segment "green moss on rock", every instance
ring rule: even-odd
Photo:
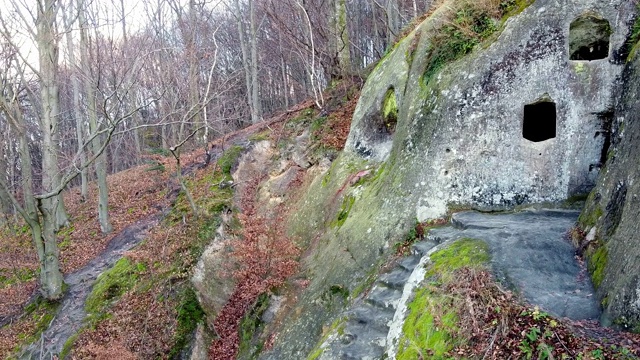
[[[383,117],[384,125],[386,129],[389,133],[394,133],[395,129],[398,119],[398,106],[395,91],[392,87],[386,91],[382,107],[382,113]]]
[[[334,223],[334,227],[341,227],[344,223],[348,217],[352,207],[355,202],[355,197],[353,196],[346,196],[343,201],[342,205]]]
[[[262,351],[262,343],[255,343],[255,335],[263,323],[261,319],[263,314],[269,308],[269,297],[266,293],[259,296],[251,310],[247,312],[240,322],[239,330],[239,337],[240,341],[239,348],[239,354],[238,358],[256,358],[258,354]]]
[[[452,298],[437,294],[428,288],[423,288],[418,291],[409,306],[410,313],[403,326],[403,337],[396,358],[398,360],[411,360],[423,358],[440,359],[447,358],[447,353],[454,349],[456,344],[455,335],[458,330],[458,317],[452,306]]]
[[[463,267],[478,266],[487,263],[490,259],[489,251],[487,243],[481,240],[472,239],[468,238],[464,238],[455,242],[448,247],[433,253],[430,257],[432,264],[427,272],[427,276],[447,274]]]
[[[603,245],[598,248],[590,255],[588,255],[588,270],[591,275],[593,283],[596,288],[599,288],[603,281],[608,260],[608,251],[605,245]]]
[[[488,246],[484,241],[473,239],[465,238],[455,242],[449,246],[432,254],[430,258],[431,262],[426,274],[427,282],[422,288],[418,289],[412,301],[408,306],[409,314],[404,322],[396,359],[401,360],[417,359],[421,358],[440,359],[450,358],[449,352],[460,344],[459,333],[459,320],[455,304],[460,300],[454,295],[443,293],[441,286],[451,280],[453,272],[464,267],[478,267],[490,261]]]
[[[230,175],[231,171],[233,167],[237,162],[240,156],[244,150],[244,148],[240,146],[234,145],[225,151],[220,158],[217,163],[221,170],[224,175]]]
[[[589,228],[594,226],[598,220],[603,214],[603,210],[597,205],[590,209],[586,209],[581,213],[579,217],[578,222],[583,229]],[[591,199],[593,195],[589,195],[587,202],[592,203]]]

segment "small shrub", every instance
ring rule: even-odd
[[[465,0],[454,2],[441,27],[435,31],[431,41],[431,50],[422,82],[426,85],[436,73],[447,64],[459,59],[472,51],[478,44],[487,39],[499,29],[499,25],[510,15],[518,10],[522,10],[532,2],[527,0],[482,0],[478,1]]]

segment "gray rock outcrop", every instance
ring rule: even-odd
[[[594,281],[599,286],[597,292],[605,310],[604,322],[617,324],[635,331],[640,329],[640,249],[638,245],[640,230],[640,187],[638,166],[640,162],[640,94],[640,57],[636,55],[627,65],[620,90],[620,98],[615,108],[613,125],[611,130],[613,146],[607,155],[608,159],[597,186],[590,195],[585,209],[579,221],[586,235],[584,241],[581,245],[585,249]]]

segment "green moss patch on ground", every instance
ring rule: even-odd
[[[403,326],[403,335],[400,340],[397,360],[405,360],[422,358],[445,359],[453,349],[465,342],[459,335],[460,329],[460,321],[456,307],[460,299],[453,294],[448,294],[442,290],[452,282],[454,272],[463,268],[471,269],[480,267],[490,260],[488,246],[484,241],[472,239],[461,239],[447,247],[432,254],[430,264],[426,274],[427,283],[417,291],[413,300],[409,305],[409,314]]]
[[[168,355],[168,358],[177,358],[183,349],[188,345],[197,326],[204,319],[205,314],[198,301],[197,296],[193,289],[189,286],[185,286],[179,297],[179,304],[177,308],[177,317],[178,323],[174,338],[174,344]]]
[[[105,316],[107,308],[121,296],[135,285],[140,273],[146,270],[145,264],[140,263],[136,264],[126,258],[122,258],[115,263],[113,267],[99,276],[88,297],[85,304],[85,310],[87,313],[89,323],[94,322]]]
[[[240,322],[239,331],[239,339],[240,341],[238,353],[238,358],[245,358],[254,359],[262,351],[263,345],[263,341],[256,341],[256,338],[263,326],[262,316],[269,306],[269,294],[264,293],[259,296],[251,310],[246,313]]]
[[[37,340],[44,331],[46,330],[56,314],[60,304],[59,302],[50,302],[40,296],[34,302],[25,307],[24,316],[30,318],[35,325],[34,329],[26,333],[19,334],[20,345],[16,346],[15,351],[19,351],[21,346],[29,344]]]
[[[611,332],[604,336],[597,336],[599,326],[555,318],[538,308],[524,304],[516,295],[500,286],[484,266],[489,260],[487,245],[482,240],[462,239],[443,249],[432,254],[423,285],[417,290],[414,298],[409,305],[409,313],[405,322],[397,356],[397,360],[412,359],[631,359],[637,359],[638,343],[626,340],[632,338]],[[633,346],[619,346],[625,342]]]
[[[233,167],[238,161],[244,150],[242,146],[235,145],[227,149],[218,160],[217,164],[224,175],[230,175]]]

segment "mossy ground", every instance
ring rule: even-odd
[[[567,324],[566,320],[555,318],[538,308],[523,304],[515,295],[498,284],[484,265],[490,258],[485,244],[479,240],[463,239],[433,254],[423,286],[418,290],[409,306],[409,314],[404,324],[396,359],[517,359],[637,359],[633,349],[620,345],[620,338],[614,342],[606,338],[594,338],[591,332]]]
[[[204,312],[199,303],[196,294],[192,288],[188,286],[184,286],[179,297],[179,304],[177,308],[177,318],[178,322],[174,338],[175,342],[168,355],[168,357],[172,359],[177,357],[184,348],[188,345],[197,326],[203,320],[205,316]]]
[[[192,269],[221,223],[221,212],[232,211],[233,188],[224,185],[231,177],[230,173],[245,149],[239,146],[231,146],[221,155],[216,164],[186,176],[186,183],[199,210],[199,214],[194,214],[185,196],[179,194],[171,210],[159,226],[150,233],[149,237],[101,276],[87,302],[88,322],[86,327],[70,339],[65,346],[64,353],[78,358],[93,357],[122,341],[120,336],[131,336],[130,344],[142,341],[152,333],[157,340],[138,343],[138,351],[163,357],[178,356],[189,343],[199,322],[203,321],[204,315],[189,281]],[[111,343],[104,344],[101,338],[106,329],[113,333],[110,339]]]
[[[146,266],[141,263],[134,263],[126,258],[122,258],[115,263],[113,267],[99,276],[91,291],[85,303],[85,309],[90,323],[97,321],[103,316],[105,316],[108,306],[119,298],[123,294],[133,288],[137,281],[140,273],[146,271]]]
[[[447,247],[432,254],[431,261],[426,274],[426,284],[418,290],[409,306],[409,314],[403,325],[403,335],[400,340],[397,360],[405,360],[423,358],[441,359],[449,358],[451,351],[463,340],[458,336],[459,328],[459,319],[455,304],[461,300],[454,295],[443,293],[441,288],[452,281],[453,273],[463,267],[474,268],[482,266],[490,260],[487,244],[481,240],[469,239],[461,239]]]
[[[26,333],[21,333],[19,337],[21,344],[28,344],[38,339],[40,336],[47,328],[53,319],[60,305],[60,302],[50,302],[41,297],[38,297],[35,302],[31,303],[25,309],[24,316],[29,317],[35,324],[35,328]],[[20,350],[20,345],[13,349],[17,352]]]

